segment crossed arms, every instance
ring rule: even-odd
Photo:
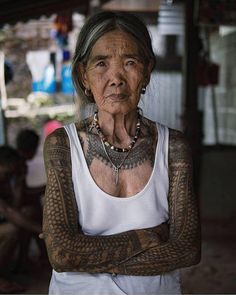
[[[48,182],[46,190],[44,205],[44,215],[43,230],[49,258],[52,266],[57,272],[72,271],[95,273],[105,272],[132,275],[156,275],[182,267],[190,266],[199,262],[200,256],[200,229],[197,203],[192,188],[192,167],[189,147],[180,132],[170,130],[169,157],[169,181],[170,185],[168,198],[169,204],[169,224],[162,224],[153,228],[127,231],[119,234],[104,236],[88,236],[83,234],[78,224],[77,207],[73,189],[69,141],[64,129],[59,129],[48,137],[45,143],[44,156]]]

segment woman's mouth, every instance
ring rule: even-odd
[[[118,94],[111,94],[107,96],[108,99],[115,100],[119,100],[117,101],[122,100],[123,100],[127,98],[127,94],[123,94],[122,93]]]

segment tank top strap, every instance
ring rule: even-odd
[[[73,147],[71,146],[75,145],[77,146],[79,142],[77,141],[79,141],[76,128],[74,123],[70,123],[72,124],[65,125],[64,128],[65,129],[69,139],[70,143],[70,147]]]
[[[159,165],[165,167],[168,171],[168,162],[169,144],[169,128],[166,126],[160,123],[156,122],[156,125],[158,133],[158,138],[159,144],[158,142],[159,149],[158,153],[159,161],[161,161],[162,163],[159,162]]]

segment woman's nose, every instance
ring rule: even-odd
[[[120,87],[125,85],[125,80],[124,69],[123,71],[122,67],[114,67],[110,72],[109,76],[110,80],[110,86],[116,87]]]
[[[126,83],[122,80],[118,79],[112,79],[111,83],[110,81],[110,86],[117,87],[124,86],[125,84]]]

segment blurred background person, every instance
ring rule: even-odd
[[[0,188],[1,186],[0,195],[0,277],[0,293],[10,293],[23,291],[24,287],[14,282],[8,281],[2,277],[7,276],[7,272],[10,271],[10,267],[14,263],[19,264],[19,257],[22,253],[22,244],[29,240],[31,234],[39,234],[41,230],[41,224],[36,222],[30,211],[27,208],[19,207],[18,202],[24,193],[24,187],[25,171],[22,159],[15,149],[8,146],[0,146]],[[28,256],[28,247],[24,252],[24,256]]]

